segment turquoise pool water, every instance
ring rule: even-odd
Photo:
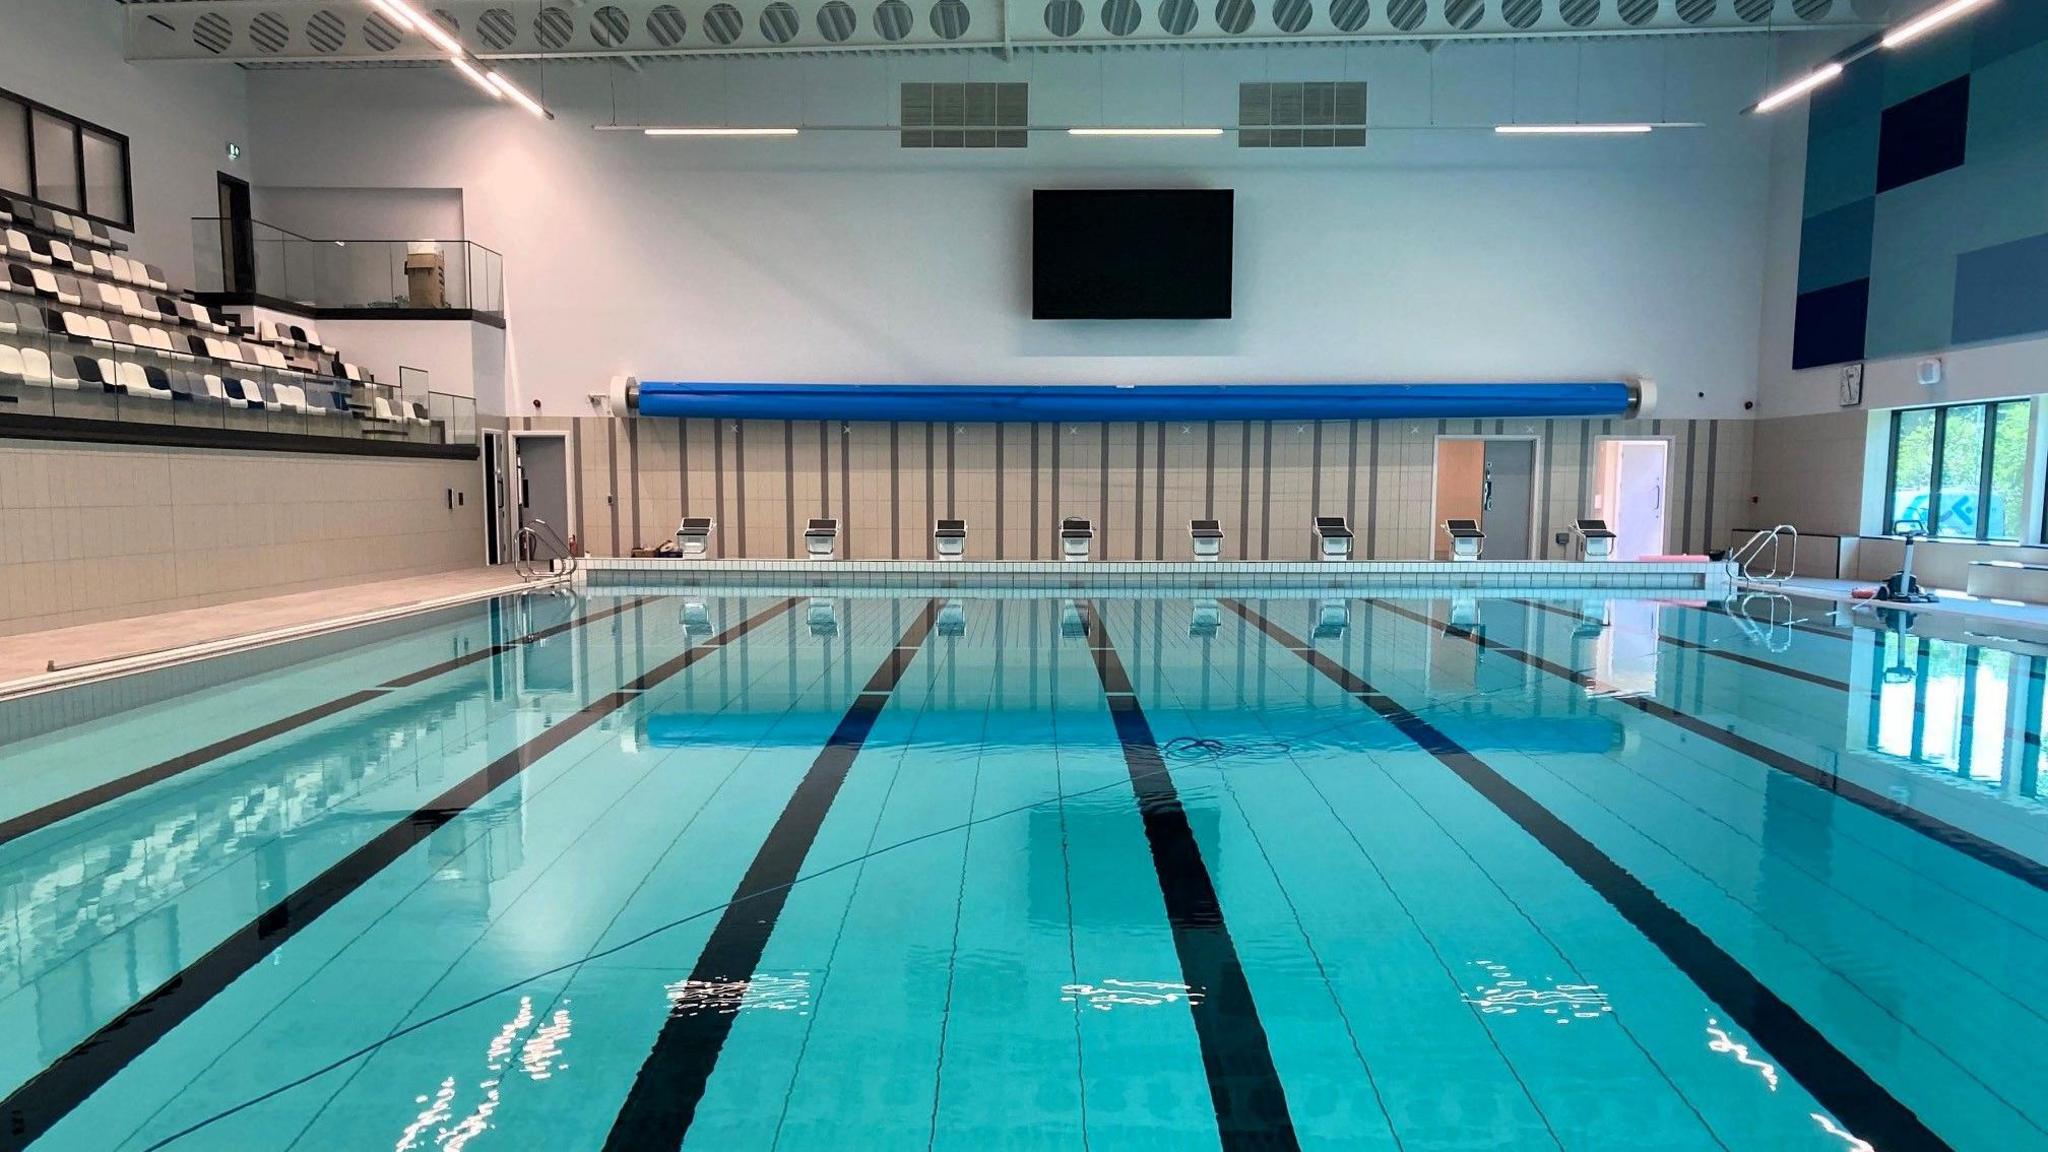
[[[2048,1149],[2048,824],[2038,787],[2046,648],[1837,626],[1803,604],[1751,610],[1637,600],[1144,598],[666,596],[512,598],[421,619],[401,633],[47,731],[0,731],[0,1149],[884,1150],[1985,1149]]]

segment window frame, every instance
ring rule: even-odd
[[[24,107],[29,190],[0,188],[1,194],[98,222],[125,232],[133,232],[135,208],[133,187],[131,143],[127,135],[1,87],[0,97]],[[83,208],[71,208],[52,203],[39,195],[42,182],[34,140],[35,118],[37,114],[69,124],[72,130],[71,161]],[[117,147],[120,160],[120,192],[122,216],[116,217],[99,211],[90,194],[84,156],[84,139],[87,131],[110,141]]]
[[[2019,535],[1990,536],[1992,487],[1994,483],[1997,437],[2001,411],[2009,404],[2025,405],[2032,436],[2033,405],[2029,398],[2011,397],[1937,405],[1919,405],[1895,409],[1890,413],[1885,484],[1883,495],[1884,520],[1879,534],[1893,536],[1897,521],[1900,445],[1905,417],[1922,412],[1934,415],[1928,483],[1927,539],[1937,541],[2025,545],[2024,524]],[[1983,423],[1975,490],[1977,510],[1974,535],[1943,535],[1938,532],[1943,516],[1943,483],[1948,417],[1951,412],[1973,409],[1981,411]]]

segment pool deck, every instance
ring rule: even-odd
[[[189,650],[248,641],[301,629],[322,627],[447,600],[517,590],[525,586],[509,567],[477,567],[248,600],[233,603],[0,637],[0,695],[42,682],[131,669],[178,658]]]
[[[1962,591],[1929,588],[1939,598],[1933,604],[1897,605],[1913,613],[1985,623],[1992,622],[2023,632],[2026,639],[2048,638],[2048,605],[2009,600],[1974,597]],[[1875,601],[1855,599],[1852,594],[1853,589],[1871,587],[1873,582],[1795,577],[1782,584],[1744,583],[1743,588],[1761,591],[1781,591],[1791,595],[1830,602],[1855,617],[1871,618]]]

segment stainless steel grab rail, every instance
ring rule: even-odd
[[[1769,529],[1760,530],[1729,554],[1729,561],[1735,564],[1743,580],[1755,583],[1783,583],[1795,573],[1797,561],[1798,531],[1791,524],[1779,524]],[[1756,567],[1767,545],[1770,552],[1770,569],[1766,572],[1759,572]],[[1791,552],[1786,556],[1783,545],[1789,539]]]
[[[513,565],[521,579],[528,582],[572,575],[578,570],[578,562],[573,551],[555,530],[544,521],[534,518],[515,531]],[[543,549],[557,553],[558,557],[539,558]]]

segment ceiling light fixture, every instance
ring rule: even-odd
[[[412,30],[416,24],[412,13],[391,0],[372,0],[373,5],[396,23],[401,31]]]
[[[1223,129],[1215,127],[1073,127],[1066,130],[1069,135],[1080,137],[1216,137],[1223,135]]]
[[[792,137],[799,134],[800,129],[795,127],[651,127],[643,130],[644,135],[654,137]]]
[[[486,73],[487,82],[505,96],[536,116],[545,119],[552,120],[554,115],[517,86],[498,72],[494,70]]]
[[[500,100],[504,98],[499,89],[492,84],[484,73],[462,56],[449,56],[449,61],[460,73],[494,100]]]
[[[1647,123],[1585,123],[1577,124],[1559,123],[1555,124],[1508,124],[1495,126],[1494,133],[1502,135],[1554,136],[1570,136],[1583,135],[1596,136],[1649,134],[1653,131],[1654,125]]]
[[[422,13],[411,7],[407,0],[372,0],[376,5],[384,11],[408,22],[413,29],[434,43],[441,51],[451,54],[465,54],[465,49],[458,39],[438,19]]]
[[[1951,0],[1885,33],[1881,41],[1882,46],[1887,49],[1898,48],[1986,4],[1990,0]]]
[[[1767,96],[1755,105],[1753,111],[1759,113],[1768,113],[1791,102],[1840,76],[1844,66],[1839,62],[1830,62]]]

